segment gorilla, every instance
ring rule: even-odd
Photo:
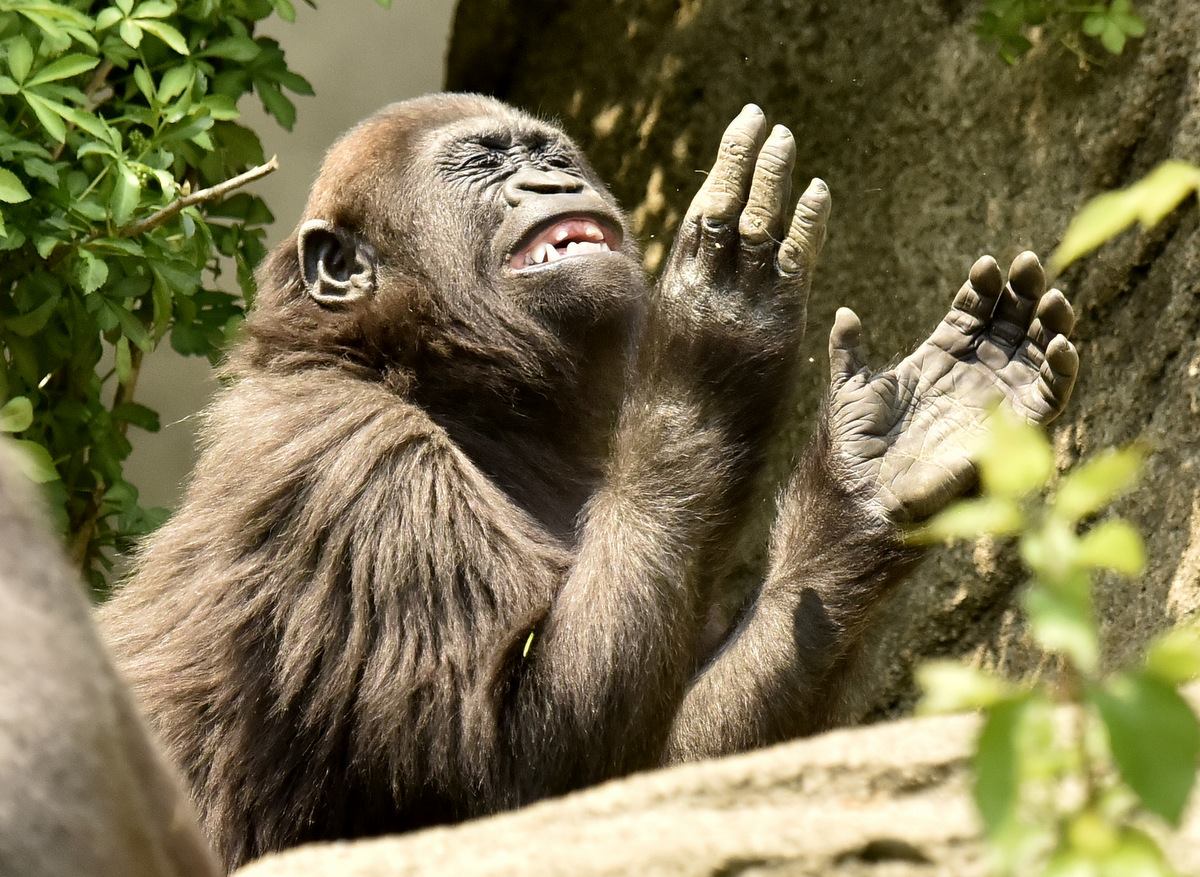
[[[859,319],[841,308],[829,338],[831,385],[815,436],[779,497],[766,577],[716,639],[706,635],[712,603],[795,370],[809,289],[832,204],[826,184],[814,178],[791,208],[795,139],[751,104],[734,119],[682,224],[660,280],[649,287],[625,216],[577,148],[558,128],[480,95],[437,95],[391,105],[352,129],[328,153],[296,231],[263,262],[256,303],[224,367],[225,383],[206,416],[200,457],[180,510],[143,548],[133,576],[99,614],[106,638],[169,755],[184,773],[206,834],[227,867],[301,841],[383,834],[485,814],[657,765],[745,750],[830,727],[854,697],[850,666],[878,601],[911,563],[900,528],[935,511],[972,484],[969,447],[997,403],[1043,424],[1063,411],[1077,372],[1072,309],[1030,252],[1017,257],[1005,278],[990,256],[977,261],[941,323],[912,354],[880,373],[864,364]]]

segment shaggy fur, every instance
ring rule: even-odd
[[[483,814],[668,761],[758,746],[824,726],[835,717],[844,682],[839,669],[861,634],[863,619],[898,567],[893,532],[840,487],[819,445],[787,490],[774,540],[771,578],[722,652],[707,665],[699,645],[708,584],[701,565],[735,537],[737,504],[759,463],[794,363],[798,309],[753,322],[729,318],[729,301],[647,293],[631,240],[603,273],[516,287],[497,273],[493,242],[505,211],[495,187],[475,171],[447,163],[461,137],[487,130],[532,152],[545,140],[574,149],[557,130],[483,97],[441,96],[392,106],[353,130],[330,151],[304,215],[332,222],[379,253],[376,294],[351,308],[322,307],[306,293],[293,237],[261,269],[259,299],[204,425],[202,453],[180,511],[145,545],[135,575],[101,612],[103,627],[151,720],[190,783],[206,831],[227,865],[306,840],[379,834]],[[577,154],[572,171],[615,212],[616,204]]]
[[[40,498],[20,471],[14,451],[0,438],[0,874],[16,877],[216,877],[218,864],[206,846],[179,780],[149,735],[94,628],[83,583],[67,561],[42,512]]]

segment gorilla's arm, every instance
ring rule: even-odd
[[[928,339],[895,367],[875,374],[863,362],[860,323],[849,309],[840,309],[830,336],[830,398],[809,451],[785,491],[773,535],[768,578],[742,626],[689,691],[673,729],[669,759],[693,758],[740,750],[827,728],[842,718],[854,694],[846,673],[866,631],[875,605],[914,557],[902,548],[897,525],[934,513],[966,488],[974,477],[969,452],[996,404],[1004,404],[1032,422],[1046,423],[1062,412],[1073,388],[1079,360],[1067,337],[1074,324],[1073,309],[1058,289],[1044,294],[1045,277],[1034,254],[1025,252],[1012,263],[1007,287],[993,258],[977,260],[947,315]]]
[[[586,508],[579,552],[528,653],[515,662],[506,725],[525,758],[538,757],[545,766],[538,777],[520,769],[510,784],[537,782],[561,790],[657,762],[694,662],[706,595],[699,591],[698,567],[727,531],[728,518],[768,436],[780,394],[779,387],[791,374],[813,267],[823,240],[830,201],[824,184],[816,180],[802,196],[788,224],[789,190],[795,143],[785,127],[768,132],[762,112],[751,105],[728,127],[714,168],[685,217],[670,261],[652,302],[639,346],[634,382],[621,413],[605,483]],[[605,755],[581,760],[572,755],[582,751]]]

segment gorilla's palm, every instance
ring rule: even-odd
[[[978,259],[948,314],[925,342],[893,368],[876,374],[864,366],[861,349],[861,324],[851,309],[839,309],[830,338],[831,392],[829,425],[835,458],[846,467],[850,480],[894,522],[918,520],[936,511],[967,487],[975,475],[969,457],[973,441],[983,428],[992,409],[1001,401],[1032,422],[1047,423],[1064,410],[1078,370],[1078,355],[1067,338],[1075,321],[1071,306],[1058,289],[1045,294],[1045,275],[1035,255],[1026,251],[1013,262],[1006,287],[994,258]]]

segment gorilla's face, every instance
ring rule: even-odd
[[[638,252],[620,208],[573,143],[559,130],[491,99],[472,95],[442,95],[394,104],[366,120],[341,139],[327,154],[294,240],[276,250],[265,267],[255,329],[277,347],[335,349],[386,367],[397,362],[458,362],[468,371],[481,361],[491,362],[489,380],[549,374],[574,357],[603,345],[622,348],[644,309],[647,289]],[[284,318],[291,329],[277,330]]]
[[[425,191],[425,216],[439,217],[436,229],[415,216],[424,259],[443,263],[442,277],[473,277],[476,286],[515,303],[532,314],[552,319],[577,319],[602,316],[640,300],[644,290],[637,251],[628,232],[624,215],[574,144],[560,130],[509,111],[461,120],[435,132],[415,160],[436,183]]]

